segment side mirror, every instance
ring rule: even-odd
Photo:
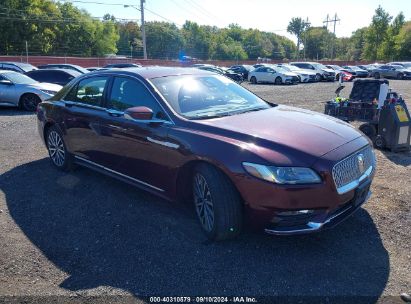
[[[153,116],[153,110],[147,107],[143,106],[138,106],[140,107],[134,107],[126,109],[124,113],[125,118],[139,120],[152,120]]]
[[[0,80],[0,84],[3,85],[13,85],[13,84],[10,80],[4,79],[2,80]]]

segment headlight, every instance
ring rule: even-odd
[[[271,182],[279,184],[307,184],[320,183],[321,179],[317,173],[310,168],[298,167],[283,167],[267,166],[253,163],[243,162],[243,166],[248,173],[258,178]]]
[[[51,95],[55,95],[56,93],[56,91],[44,90],[41,89],[40,91],[42,91],[44,93]]]

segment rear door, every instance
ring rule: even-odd
[[[101,133],[99,117],[106,115],[106,111],[103,106],[105,93],[109,82],[109,76],[95,76],[83,79],[76,85],[71,90],[63,99],[65,105],[62,117],[66,135],[66,142],[69,146],[69,150],[77,157],[83,160],[97,163],[102,156],[98,148]]]
[[[388,69],[389,67],[385,65],[386,66],[381,66],[379,69],[380,73],[382,77],[390,77],[390,74]]]

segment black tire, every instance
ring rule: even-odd
[[[376,126],[371,124],[367,123],[366,124],[362,124],[359,128],[360,132],[361,131],[368,137],[373,141],[377,134]]]
[[[380,73],[376,72],[374,75],[375,80],[376,79],[380,79]]]
[[[337,75],[336,73],[336,80],[339,81],[340,76],[339,72]]]
[[[277,85],[281,85],[283,82],[282,83],[282,78],[279,76],[278,75],[275,79],[274,83]]]
[[[20,99],[20,107],[24,110],[29,112],[33,112],[36,111],[37,107],[37,106],[41,101],[41,100],[37,95],[30,93],[26,94],[24,94]]]
[[[196,166],[193,172],[192,182],[194,207],[202,228],[209,240],[222,240],[234,238],[241,233],[243,220],[242,203],[239,194],[227,177],[219,169],[207,164],[201,164]]]
[[[375,147],[379,149],[382,149],[386,147],[386,143],[384,138],[380,135],[377,135],[374,140],[373,142]]]
[[[315,77],[315,81],[318,82],[319,82],[323,79],[322,78],[321,74],[317,73]]]
[[[250,82],[253,84],[257,84],[257,80],[255,76],[253,76],[250,78]]]
[[[400,72],[397,76],[398,81],[399,80],[402,80],[404,77],[405,76],[401,73]]]
[[[65,171],[69,171],[73,169],[74,164],[73,157],[68,151],[61,132],[56,126],[51,126],[47,131],[45,140],[49,155],[51,161],[54,166],[60,170]]]

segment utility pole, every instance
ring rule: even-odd
[[[141,17],[142,35],[143,45],[144,59],[147,59],[146,40],[145,28],[144,15],[144,6],[145,0],[140,0],[140,5]]]
[[[305,22],[304,25],[304,30],[305,28],[304,33],[304,60],[306,60],[306,46],[307,38],[306,40],[307,31],[311,24],[309,21],[308,17],[307,17]]]
[[[28,63],[28,43],[26,39],[25,43],[26,53],[26,63]]]
[[[334,19],[329,19],[329,15],[327,13],[327,17],[326,21],[323,21],[323,23],[326,23],[326,27],[328,32],[328,23],[334,23],[333,28],[333,33],[335,37],[336,27],[336,22],[339,21],[337,22],[342,21],[338,18],[337,13],[335,13]],[[333,43],[331,45],[331,51],[330,55],[331,59],[335,58],[333,57],[335,40],[333,38]]]

